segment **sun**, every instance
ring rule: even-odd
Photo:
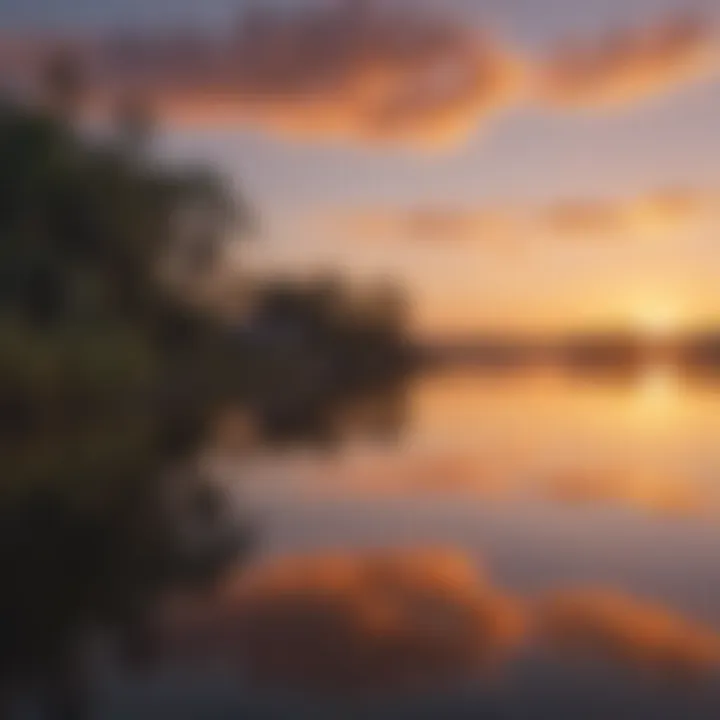
[[[649,338],[665,338],[674,334],[680,326],[681,320],[679,313],[676,309],[668,305],[657,303],[649,304],[639,309],[635,314],[635,324],[639,332],[643,335]]]

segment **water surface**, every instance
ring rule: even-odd
[[[649,717],[717,717],[720,707],[720,388],[683,376],[671,367],[657,366],[630,377],[572,377],[552,372],[430,375],[411,382],[391,433],[381,399],[338,415],[342,441],[334,447],[295,446],[258,449],[215,460],[215,466],[258,525],[257,545],[249,561],[230,576],[218,600],[181,626],[178,657],[216,657],[227,692],[196,690],[195,701],[206,710],[257,701],[260,710],[281,716],[290,709],[314,718],[337,712],[411,717]]]

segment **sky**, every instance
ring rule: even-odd
[[[155,103],[162,122],[161,152],[214,164],[250,200],[261,218],[259,233],[242,249],[241,265],[281,272],[311,272],[337,269],[359,279],[391,277],[407,288],[414,332],[430,335],[488,330],[551,331],[619,325],[661,332],[720,320],[720,0],[305,0],[278,2],[115,0],[0,0],[0,63],[8,38],[45,37],[70,32],[96,38],[123,28],[145,35],[144,66],[98,49],[95,99],[102,105],[111,90],[133,88]],[[185,29],[185,40],[164,52],[172,28]]]

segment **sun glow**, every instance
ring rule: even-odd
[[[671,306],[659,303],[654,304],[649,304],[635,312],[635,324],[637,329],[641,334],[650,339],[660,339],[669,337],[679,330],[681,326],[681,319],[677,310]]]

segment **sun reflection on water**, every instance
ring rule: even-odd
[[[678,369],[669,364],[658,363],[646,368],[638,380],[637,391],[637,396],[640,407],[644,412],[648,412],[655,416],[662,411],[668,411],[679,401],[682,391],[682,382]]]

